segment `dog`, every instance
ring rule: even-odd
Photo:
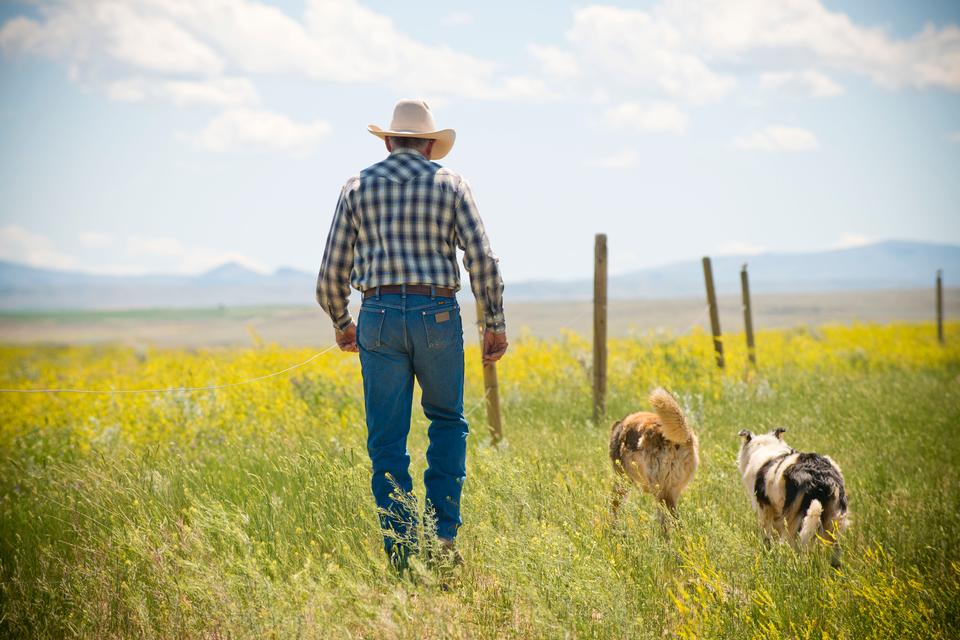
[[[675,519],[677,512],[677,505],[680,495],[693,478],[699,464],[699,444],[697,436],[689,425],[683,412],[674,397],[663,388],[656,388],[649,396],[648,401],[654,412],[639,412],[631,414],[612,425],[609,441],[609,455],[616,475],[611,510],[614,520],[627,489],[622,479],[628,478],[644,491],[654,496]],[[660,516],[661,525],[666,532],[667,524],[662,510]]]
[[[809,544],[815,537],[828,544],[836,542],[848,525],[847,496],[840,467],[830,458],[816,453],[800,453],[782,441],[786,429],[779,428],[766,434],[756,435],[747,430],[740,430],[741,444],[737,462],[745,490],[750,495],[762,529],[765,543],[768,547],[774,533],[786,540],[797,550]],[[839,544],[834,547],[833,565],[839,566]]]

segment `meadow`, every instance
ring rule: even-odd
[[[574,333],[556,339],[516,338],[499,368],[506,440],[493,448],[485,431],[478,348],[467,348],[467,404],[471,428],[460,547],[467,562],[450,580],[418,564],[413,579],[401,579],[386,571],[370,491],[357,357],[332,351],[288,375],[217,391],[132,395],[0,395],[0,636],[41,638],[943,638],[960,637],[960,323],[950,323],[943,347],[930,324],[857,325],[763,331],[757,335],[759,370],[748,370],[741,336],[725,335],[729,366],[716,370],[709,336],[699,330],[680,336],[646,334],[610,340],[608,420],[591,421],[590,343]],[[316,351],[261,343],[246,348],[147,349],[119,346],[7,346],[0,348],[0,387],[109,389],[201,386],[261,375],[306,359]],[[734,464],[740,428],[762,431],[781,426],[791,446],[832,455],[845,472],[852,517],[840,570],[831,569],[825,549],[798,555],[783,544],[765,550]],[[680,504],[680,521],[664,539],[650,497],[632,492],[615,523],[608,515],[612,473],[606,452],[611,421],[645,406],[647,392],[658,384],[675,392],[700,436],[702,465]],[[415,479],[422,475],[426,424],[416,415],[410,444]]]

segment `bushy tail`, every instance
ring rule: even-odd
[[[814,537],[820,529],[823,512],[823,507],[819,500],[814,499],[810,503],[801,525],[799,533],[800,545],[807,545]]]
[[[661,420],[662,426],[661,431],[665,438],[673,442],[682,444],[688,442],[693,436],[693,432],[690,428],[680,407],[672,395],[663,388],[657,388],[650,394],[648,401]]]

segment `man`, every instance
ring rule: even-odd
[[[456,136],[452,129],[437,130],[430,108],[421,100],[402,100],[396,105],[389,130],[370,125],[367,130],[384,141],[391,155],[347,181],[342,190],[330,230],[317,283],[317,300],[333,321],[338,345],[345,351],[359,351],[364,389],[368,451],[372,464],[372,490],[379,510],[385,550],[394,566],[403,571],[409,554],[416,550],[414,527],[418,516],[412,494],[407,447],[414,378],[421,384],[423,412],[430,421],[425,484],[427,510],[435,521],[440,547],[452,561],[460,561],[454,542],[460,523],[460,498],[465,475],[467,424],[463,414],[463,336],[459,307],[455,295],[461,284],[455,249],[464,249],[463,263],[470,275],[471,288],[484,313],[483,363],[497,362],[507,348],[502,302],[503,285],[496,256],[492,252],[469,185],[460,175],[430,160],[443,158],[452,148]],[[357,327],[347,307],[351,285],[364,293]]]

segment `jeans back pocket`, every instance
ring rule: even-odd
[[[357,330],[357,341],[359,346],[368,351],[374,351],[380,348],[382,344],[381,336],[384,319],[386,313],[385,309],[373,308],[365,308],[361,307]]]
[[[459,307],[455,306],[446,308],[423,311],[422,315],[425,331],[428,349],[441,349],[462,340],[462,327]]]

